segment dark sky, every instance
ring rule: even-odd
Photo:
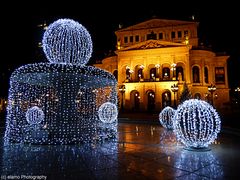
[[[240,43],[239,12],[236,3],[232,4],[228,1],[223,3],[216,1],[219,4],[209,4],[211,1],[160,1],[112,1],[108,2],[102,1],[73,1],[69,0],[53,2],[47,1],[36,1],[29,3],[20,2],[18,3],[10,1],[4,5],[1,5],[3,11],[1,11],[1,23],[2,35],[1,39],[3,47],[1,52],[0,81],[3,87],[0,91],[0,96],[7,94],[6,90],[8,86],[7,82],[12,71],[16,68],[25,64],[46,61],[39,57],[41,50],[36,46],[42,37],[43,31],[37,25],[46,21],[47,25],[60,18],[70,18],[77,21],[87,28],[91,35],[93,42],[93,54],[92,63],[97,57],[101,57],[106,51],[115,49],[116,39],[114,32],[118,29],[118,25],[121,24],[125,27],[147,20],[154,16],[161,18],[169,19],[190,20],[191,16],[195,15],[196,20],[200,22],[199,27],[199,33],[200,41],[203,41],[207,46],[211,45],[216,52],[225,52],[232,57],[229,60],[229,67],[230,87],[240,86],[240,76],[236,72],[240,67]]]

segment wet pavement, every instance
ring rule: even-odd
[[[122,179],[177,179],[181,180],[196,179],[240,179],[239,166],[240,168],[240,145],[239,136],[221,132],[215,142],[209,146],[210,150],[201,152],[187,150],[181,143],[177,142],[174,133],[165,129],[159,124],[135,123],[119,123],[118,128],[118,138],[114,141],[107,141],[102,143],[79,145],[31,145],[17,144],[5,145],[2,139],[4,129],[1,129],[0,156],[0,169],[1,179],[64,179],[68,180],[75,179],[101,179],[105,180]]]

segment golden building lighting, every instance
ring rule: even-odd
[[[186,83],[193,97],[209,101],[208,97],[211,95],[207,89],[211,84],[215,85],[216,89],[213,96],[218,98],[213,99],[215,108],[224,108],[224,103],[229,102],[229,92],[227,70],[227,65],[228,55],[216,53],[209,48],[199,45],[198,30],[199,22],[193,21],[171,20],[154,18],[129,27],[119,29],[115,32],[117,40],[115,55],[103,59],[101,63],[93,65],[111,72],[117,78],[119,86],[125,85],[124,102],[124,109],[131,111],[145,111],[160,112],[165,106],[174,106],[174,96],[178,104],[179,98],[183,90],[184,83]],[[178,91],[174,92],[170,89],[174,84],[178,84]]]

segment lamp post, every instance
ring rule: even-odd
[[[211,104],[214,105],[213,98],[214,100],[213,94],[216,90],[216,86],[212,84],[209,86],[208,85],[208,90],[211,94]]]
[[[123,101],[125,90],[125,85],[121,85],[119,88],[119,92],[120,92],[122,96],[121,109],[123,113],[124,110]]]
[[[178,107],[176,105],[176,99],[175,95],[178,90],[178,85],[174,84],[171,86],[171,90],[173,91],[174,95],[174,108]]]

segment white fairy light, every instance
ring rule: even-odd
[[[85,65],[89,60],[91,56],[92,52],[92,42],[91,37],[88,31],[82,25],[77,22],[70,19],[60,19],[49,25],[47,29],[44,34],[42,42],[44,52],[48,60],[52,63],[65,63],[80,64]]]
[[[99,118],[102,122],[107,123],[111,123],[115,121],[116,121],[118,114],[118,110],[116,105],[110,102],[105,102],[107,103],[102,104],[99,108],[98,112]]]
[[[173,128],[173,119],[174,121],[173,117],[176,110],[169,106],[165,107],[160,113],[159,116],[159,120],[162,126],[167,129],[170,130],[174,129]]]
[[[186,100],[183,104],[179,105],[174,116],[173,126],[174,128],[174,132],[179,140],[186,146],[190,148],[207,148],[209,144],[211,144],[217,138],[217,134],[220,132],[221,125],[221,121],[219,116],[216,110],[208,103],[202,100],[194,99],[189,99],[191,100]]]
[[[10,77],[10,83],[6,121],[5,142],[13,142],[39,144],[72,144],[101,141],[108,139],[115,139],[117,135],[117,121],[107,124],[101,121],[98,116],[98,110],[101,105],[107,102],[117,105],[117,82],[114,76],[108,72],[92,66],[85,66],[91,55],[92,47],[91,39],[86,29],[81,25],[73,20],[65,19],[61,19],[49,26],[44,35],[43,41],[44,51],[48,59],[52,63],[45,63],[27,64],[15,70]],[[34,116],[35,109],[41,115],[43,111],[44,116]],[[36,125],[30,125],[35,123]]]
[[[28,123],[32,125],[33,124],[37,124],[41,123],[44,119],[44,112],[38,107],[36,106],[35,106],[31,107],[31,108],[27,110],[26,115],[26,119]]]

